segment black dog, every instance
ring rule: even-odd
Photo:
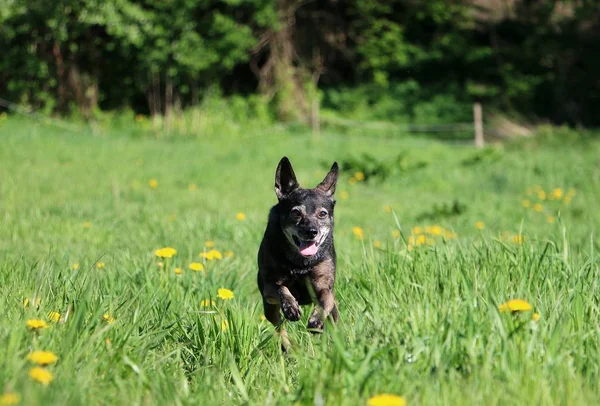
[[[287,320],[298,321],[302,313],[299,305],[307,305],[315,300],[315,308],[308,322],[308,329],[321,330],[327,317],[331,315],[332,319],[336,322],[339,316],[333,291],[336,271],[336,256],[333,239],[334,213],[335,200],[333,198],[338,176],[338,166],[335,162],[324,180],[315,189],[304,189],[299,186],[290,162],[287,157],[283,157],[277,167],[275,179],[275,192],[279,201],[270,211],[267,227],[258,254],[258,284],[263,300],[265,317],[281,332],[284,348],[290,345],[281,319],[280,308]]]

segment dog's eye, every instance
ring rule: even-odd
[[[302,215],[301,211],[299,209],[295,208],[291,210],[291,216],[294,218],[300,218]]]
[[[327,217],[328,213],[327,211],[323,209],[324,210],[322,210],[318,213],[318,217],[321,219],[323,219]]]

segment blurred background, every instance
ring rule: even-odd
[[[275,0],[60,0],[8,0],[0,7],[0,93],[2,109],[57,114],[100,122],[106,113],[135,115],[139,121],[152,116],[161,132],[201,135],[212,130],[202,122],[202,112],[244,125],[279,122],[311,125],[316,132],[321,124],[353,128],[360,124],[386,130],[423,132],[459,138],[472,137],[473,102],[483,105],[486,136],[526,135],[531,126],[542,123],[594,126],[600,125],[600,6],[596,0],[428,0],[343,1]],[[381,122],[403,124],[399,127],[385,127]]]

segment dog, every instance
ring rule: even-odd
[[[282,338],[284,352],[290,346],[280,313],[289,321],[298,321],[302,314],[300,306],[315,303],[315,307],[308,321],[307,328],[312,332],[321,332],[325,321],[329,316],[334,322],[338,321],[339,315],[333,289],[336,275],[336,255],[333,236],[334,224],[334,194],[338,177],[338,165],[336,161],[322,182],[312,189],[304,189],[300,187],[288,157],[283,157],[277,167],[275,177],[275,193],[279,202],[271,208],[266,229],[258,253],[258,285],[263,301],[265,318],[274,325]]]

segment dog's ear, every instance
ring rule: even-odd
[[[331,196],[334,194],[338,178],[338,165],[335,161],[330,170],[324,179],[316,188],[324,192],[327,196]]]
[[[291,164],[287,157],[283,157],[280,161],[277,168],[276,172],[275,181],[275,192],[279,200],[283,199],[287,195],[294,190],[299,187],[298,183]]]

